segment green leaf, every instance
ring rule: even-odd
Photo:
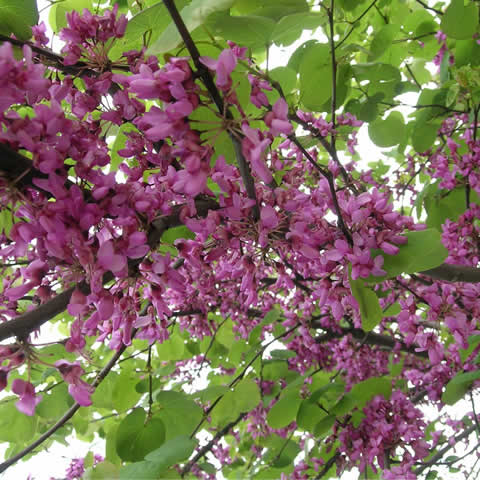
[[[184,225],[180,225],[182,226],[168,228],[163,234],[161,238],[161,242],[164,243],[174,244],[175,240],[180,239],[194,239],[196,234],[189,229],[189,228]]]
[[[122,412],[136,405],[136,403],[141,399],[141,394],[135,388],[136,381],[138,378],[138,373],[129,369],[123,369],[116,379],[112,392],[112,407],[119,412]]]
[[[438,181],[426,187],[423,194],[423,203],[428,216],[426,223],[428,227],[434,228],[441,232],[443,223],[448,219],[454,222],[465,212],[466,208],[466,202],[465,204],[466,195],[464,187],[458,187],[452,190],[443,190],[438,188]],[[471,201],[478,203],[478,196],[471,191]]]
[[[139,132],[132,124],[127,122],[127,123],[122,124],[119,128],[114,141],[113,141],[110,152],[111,152],[111,156],[110,171],[117,171],[119,166],[123,162],[127,159],[118,154],[118,151],[124,148],[126,144],[128,137],[126,134],[130,132]]]
[[[397,25],[392,24],[388,24],[383,27],[375,34],[373,39],[369,47],[370,53],[368,57],[368,61],[371,62],[379,58],[390,48],[395,37],[399,29]]]
[[[267,423],[271,428],[280,429],[289,425],[296,417],[302,400],[297,391],[284,395],[277,401],[269,411],[267,415]]]
[[[274,1],[270,0],[259,2],[256,0],[238,0],[235,4],[235,9],[240,10],[240,4],[250,3],[250,8],[242,13],[245,14],[249,14],[267,17],[269,17],[276,21],[278,21],[285,16],[301,12],[308,12],[309,8],[308,3],[304,0],[276,0]]]
[[[351,66],[358,81],[363,81],[365,80],[373,84],[380,83],[399,82],[401,79],[401,74],[399,70],[391,64],[383,63],[366,63],[362,64],[356,64]]]
[[[157,449],[149,453],[145,458],[148,461],[153,463],[158,467],[160,471],[164,471],[171,466],[188,459],[194,450],[197,444],[196,440],[184,435],[176,437],[170,440]]]
[[[384,255],[384,263],[382,268],[387,272],[387,277],[377,277],[378,281],[382,281],[386,278],[392,278],[404,273],[414,273],[434,268],[442,264],[448,255],[448,252],[441,242],[441,235],[439,231],[435,229],[430,228],[423,230],[406,232],[405,235],[408,240],[406,244],[399,246],[399,253],[396,255]],[[369,277],[370,280],[376,277]]]
[[[155,416],[163,421],[166,430],[165,437],[167,441],[180,435],[190,435],[203,417],[203,411],[200,406],[195,403],[188,394],[172,391],[163,391],[156,396],[156,400],[161,410]]]
[[[34,0],[2,0],[0,3],[0,33],[9,36],[13,33],[20,40],[29,40],[32,35],[31,26],[38,24],[39,16],[36,1]]]
[[[449,6],[442,17],[440,28],[447,36],[459,40],[471,38],[476,32],[478,21],[478,8],[476,4],[470,1],[467,5],[464,5],[464,0],[452,0]]]
[[[295,42],[301,35],[304,30],[313,30],[320,26],[326,19],[325,15],[319,12],[302,12],[284,16],[276,24],[271,35],[270,40],[279,45],[289,45]]]
[[[134,479],[149,480],[158,480],[159,476],[162,472],[162,468],[156,464],[151,462],[146,461],[142,461],[127,465],[120,470],[120,474],[119,476],[120,480],[130,480]]]
[[[180,335],[173,333],[170,338],[161,343],[157,343],[156,347],[159,358],[163,361],[179,360],[184,357],[185,347],[184,339],[180,337]]]
[[[320,437],[331,429],[331,428],[335,423],[336,419],[336,415],[329,415],[321,420],[317,423],[314,430],[314,434],[316,437]]]
[[[439,123],[431,123],[416,121],[413,126],[412,137],[412,146],[417,152],[422,153],[429,149],[433,144],[437,136],[437,132],[439,128]]]
[[[116,40],[112,48],[109,53],[109,57],[116,60],[123,52],[134,49],[140,50],[143,45],[143,41],[145,37],[149,38],[149,43],[155,42],[171,22],[171,18],[162,0],[153,5],[144,9],[132,17],[128,22],[124,37]],[[183,9],[187,4],[187,0],[175,0],[176,9]],[[132,125],[128,123],[123,125]]]
[[[202,390],[198,391],[193,394],[194,398],[199,398],[203,402],[213,402],[219,397],[225,394],[229,391],[228,387],[225,385],[212,385]]]
[[[226,40],[232,40],[240,45],[249,47],[255,49],[260,47],[265,48],[270,42],[270,38],[276,24],[275,21],[269,18],[258,16],[222,16],[213,24],[213,32]]]
[[[19,397],[10,397],[12,401],[0,405],[0,441],[24,444],[26,442],[30,442],[34,436],[37,428],[38,416],[28,416],[18,411],[15,405],[15,401],[17,401]],[[4,403],[8,397],[6,397],[1,399]]]
[[[458,401],[463,398],[472,385],[474,381],[480,378],[480,370],[475,371],[466,373],[462,372],[459,373],[449,381],[443,394],[442,395],[442,401],[446,404],[450,405],[454,405]]]
[[[465,362],[466,360],[480,343],[480,335],[470,335],[468,339],[468,347],[465,349],[460,349],[460,351],[459,351],[462,362]]]
[[[352,11],[358,8],[361,4],[365,2],[367,0],[340,0],[340,3],[341,7],[347,11]]]
[[[85,471],[84,475],[82,477],[83,480],[104,480],[118,478],[119,474],[118,466],[108,461],[103,461]]]
[[[318,424],[320,420],[326,416],[326,413],[320,409],[320,407],[314,402],[310,401],[310,399],[304,399],[301,403],[297,413],[296,420],[298,427],[302,429],[313,433],[317,424]]]
[[[332,92],[332,72],[330,50],[329,45],[317,43],[308,47],[302,56],[299,67],[300,89],[300,100],[306,107],[315,111],[322,111],[325,103],[331,96]]]
[[[53,389],[49,394],[46,393],[42,394],[43,398],[36,408],[35,413],[46,419],[52,420],[60,418],[66,411],[69,407],[69,399],[71,398],[68,392],[66,385],[59,385]]]
[[[352,294],[357,301],[359,305],[362,323],[362,329],[366,331],[371,331],[380,323],[383,317],[383,312],[380,306],[378,298],[373,290],[365,286],[365,279],[358,279],[354,280],[350,278],[349,282],[351,288]]]
[[[240,413],[249,411],[253,409],[260,403],[261,399],[260,392],[259,388],[257,384],[253,379],[249,378],[245,378],[239,382],[234,391],[235,397],[235,402],[238,409]]]
[[[214,425],[221,425],[226,424],[233,421],[237,418],[240,413],[240,411],[236,403],[236,398],[235,393],[229,390],[223,396],[219,401],[216,406],[211,415],[211,420]]]
[[[162,445],[165,439],[165,426],[161,419],[157,417],[152,417],[145,424],[146,416],[146,412],[141,408],[137,408],[124,418],[120,424],[117,432],[116,447],[117,453],[122,460],[133,462],[143,459],[145,455],[154,450]]]
[[[399,313],[401,312],[402,308],[399,303],[395,302],[387,308],[384,312],[384,316],[386,317],[391,316],[395,316]]]
[[[377,146],[385,148],[393,146],[403,142],[406,135],[406,128],[404,123],[403,116],[400,112],[393,112],[385,119],[377,119],[368,126],[369,135],[371,139]]]
[[[112,401],[114,387],[119,374],[115,372],[111,372],[101,383],[95,390],[91,397],[93,403],[96,407],[112,409],[113,407],[113,399]]]
[[[391,396],[392,388],[391,380],[386,377],[372,377],[355,385],[354,385],[349,393],[345,394],[331,410],[332,413],[338,416],[343,416],[348,413],[354,408],[361,410],[374,396],[381,395],[388,400]]]
[[[295,89],[297,82],[297,75],[296,71],[288,67],[278,67],[269,71],[269,75],[271,79],[279,83],[284,93],[287,94],[291,92]]]
[[[227,10],[233,5],[235,0],[193,0],[190,4],[181,9],[180,14],[189,32],[192,33],[195,29],[203,24],[212,13],[223,10]],[[165,53],[177,47],[183,41],[173,21],[171,21],[163,33],[146,52],[147,55],[156,55]]]
[[[264,444],[267,449],[261,460],[267,464],[272,464],[273,467],[278,468],[289,466],[293,463],[293,461],[300,451],[300,449],[297,443],[291,440],[287,440],[275,434],[266,438]],[[278,476],[273,478],[279,478]]]
[[[14,215],[12,213],[8,208],[5,208],[0,211],[0,234],[3,233],[8,237],[13,226],[14,219]]]
[[[258,405],[261,401],[260,392],[258,387],[254,380],[248,378],[243,380],[236,386],[234,391],[228,390],[220,400],[215,408],[212,412],[212,422],[218,425],[227,423],[236,420],[241,413],[250,411]]]
[[[266,324],[267,325],[273,324],[281,317],[281,312],[278,307],[274,307],[266,313],[262,321],[250,332],[249,339],[250,344],[258,342],[262,331]]]

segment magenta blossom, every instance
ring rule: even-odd
[[[215,60],[210,57],[204,56],[200,57],[200,61],[211,70],[216,71],[216,85],[223,91],[227,91],[230,89],[232,82],[230,75],[236,67],[237,62],[237,58],[234,52],[230,49],[225,49],[219,56],[218,60]]]
[[[16,406],[19,411],[29,416],[33,416],[35,409],[36,405],[42,400],[42,396],[35,396],[35,390],[33,385],[29,382],[16,378],[12,383],[12,391],[20,397],[20,400],[16,402]]]
[[[65,360],[58,360],[55,364],[63,378],[69,385],[68,391],[78,404],[82,406],[90,406],[92,402],[90,397],[94,390],[92,386],[80,378],[85,372],[78,362],[71,363]]]

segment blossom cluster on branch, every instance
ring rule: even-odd
[[[409,184],[383,185],[366,172],[358,174],[355,163],[340,164],[332,139],[343,142],[353,156],[360,120],[346,110],[332,121],[291,105],[279,86],[233,41],[214,58],[201,56],[196,70],[189,57],[166,57],[164,63],[142,51],[128,51],[115,60],[109,57],[110,48],[124,33],[128,21],[116,8],[101,15],[73,12],[67,15],[68,26],[62,30],[64,65],[71,68],[81,62],[86,70],[75,77],[42,59],[27,43],[19,60],[8,40],[0,48],[0,143],[6,159],[20,154],[24,168],[0,166],[0,198],[14,224],[0,235],[0,253],[2,277],[0,321],[11,326],[16,342],[0,346],[0,390],[11,388],[19,411],[32,416],[42,403],[41,381],[32,381],[31,370],[46,364],[68,385],[68,391],[78,405],[91,406],[94,389],[86,376],[96,344],[106,344],[113,352],[133,345],[133,338],[146,341],[149,349],[172,339],[172,324],[196,343],[211,338],[211,346],[227,318],[232,322],[232,336],[239,342],[248,342],[256,335],[260,352],[228,386],[235,389],[250,372],[260,399],[237,420],[247,427],[231,426],[231,446],[215,441],[209,453],[223,465],[233,464],[244,434],[254,439],[271,435],[287,440],[295,434],[306,444],[317,437],[303,416],[283,426],[272,419],[289,386],[289,375],[303,376],[295,396],[308,414],[331,420],[323,448],[336,451],[334,462],[339,474],[344,468],[383,469],[386,478],[416,478],[412,470],[427,457],[433,442],[415,396],[441,408],[444,388],[458,372],[476,372],[477,346],[464,355],[472,335],[478,335],[480,285],[438,280],[414,268],[393,273],[392,262],[427,226],[396,210],[396,202]],[[428,153],[424,170],[441,179],[440,188],[452,191],[468,184],[471,202],[457,221],[445,221],[441,240],[448,251],[446,265],[478,266],[478,207],[471,196],[479,190],[477,125],[465,115],[448,117],[440,128],[446,142]],[[65,357],[52,363],[33,346],[36,328],[54,318],[40,312],[70,289],[67,301],[69,336],[64,342]],[[289,354],[284,373],[264,378],[262,368],[250,367],[265,351],[260,342],[281,338]],[[201,358],[183,359],[164,378],[194,380],[193,369],[206,365],[220,375],[238,374],[237,364],[208,361],[208,349]],[[373,376],[386,380],[390,393],[371,397],[361,407],[343,411],[342,404]],[[297,464],[290,478],[309,478],[312,471],[319,472],[325,462],[319,451]],[[203,428],[216,432],[213,398],[196,400],[205,412]],[[298,133],[300,127],[316,140],[313,145],[303,144]],[[84,462],[78,461],[70,469],[69,478],[77,478]],[[46,45],[42,28],[36,28],[37,48]],[[199,477],[210,478],[196,463],[188,469]],[[452,135],[459,125],[465,128],[458,145]],[[15,320],[27,317],[27,325],[15,332]],[[112,146],[114,135],[124,135],[124,145]],[[326,405],[339,385],[343,389],[331,406]],[[237,88],[241,80],[250,88],[247,97]],[[318,371],[327,375],[323,385],[315,385]],[[248,448],[260,456],[264,448],[252,443]],[[180,229],[181,233],[171,242],[164,235]],[[380,310],[378,321],[368,326]],[[216,95],[223,100],[220,111]]]

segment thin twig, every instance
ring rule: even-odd
[[[353,245],[353,240],[351,235],[344,221],[338,201],[334,182],[332,174],[317,163],[314,159],[308,152],[294,135],[289,135],[289,139],[300,149],[305,157],[327,180],[332,197],[335,213],[338,219],[338,223],[347,240],[350,245]]]
[[[321,470],[319,472],[315,478],[315,480],[319,480],[320,479],[325,475],[327,474],[330,469],[335,463],[337,459],[340,455],[341,454],[337,451],[325,464]]]
[[[476,412],[474,400],[472,391],[470,391],[470,397],[472,408],[473,413],[474,417],[474,421],[476,426],[477,431],[477,435],[480,436],[480,425]]]
[[[405,64],[407,70],[412,78],[414,82],[421,91],[422,87],[421,85],[416,78],[410,66],[406,61]]]
[[[383,335],[372,332],[365,332],[364,330],[356,328],[344,328],[337,332],[328,330],[326,333],[316,338],[316,343],[323,343],[334,339],[343,337],[350,334],[356,340],[368,345],[383,347],[387,348],[391,350],[398,344],[400,351],[418,356],[419,358],[428,359],[428,353],[425,351],[417,351],[418,345],[414,344],[408,346],[402,341],[386,335]],[[315,323],[311,326],[315,328]]]
[[[181,476],[182,478],[192,469],[193,465],[210,451],[218,441],[220,439],[224,436],[236,425],[245,417],[246,413],[241,413],[236,419],[228,424],[223,428],[217,432],[213,438],[203,447],[199,450],[195,456],[185,465],[181,472]]]
[[[342,40],[337,43],[335,48],[339,48],[349,37],[353,32],[355,28],[355,26],[369,11],[372,7],[374,7],[378,0],[374,0],[359,17],[352,22],[350,23],[352,24],[351,28],[347,33]]]
[[[49,429],[37,439],[16,455],[10,458],[1,464],[0,465],[0,473],[4,472],[8,468],[34,450],[49,438],[69,421],[81,407],[81,405],[75,402],[66,413]],[[99,373],[91,385],[94,389],[103,381],[116,363],[127,347],[124,343]],[[133,339],[138,330],[133,328],[131,338]]]
[[[334,4],[334,0],[331,0],[331,4],[328,10],[328,14],[329,30],[330,34],[329,38],[331,59],[332,75],[332,87],[331,110],[331,121],[332,125],[331,140],[330,144],[332,149],[335,150],[335,144],[336,140],[335,136],[336,118],[336,98],[337,92],[336,88],[337,76],[337,64],[335,54],[334,27],[334,21],[333,14],[335,5]]]
[[[440,450],[421,466],[417,468],[414,472],[417,475],[421,474],[424,470],[436,464],[438,460],[439,460],[452,448],[458,443],[463,440],[467,438],[471,433],[475,431],[477,425],[473,425],[467,429],[461,434],[454,438],[454,442],[445,446],[444,448]]]
[[[151,355],[151,351],[152,347],[151,344],[148,348],[147,369],[149,381],[148,382],[148,411],[147,418],[150,418],[152,414],[153,398],[153,389],[152,374]]]
[[[429,6],[428,4],[421,0],[416,0],[418,4],[419,3],[422,6],[427,10],[433,11],[435,13],[439,15],[443,15],[443,12],[439,10]]]
[[[286,331],[274,338],[266,344],[259,349],[253,357],[245,366],[239,374],[228,384],[228,388],[230,389],[244,377],[248,369],[256,360],[271,344],[280,339],[288,335],[301,325],[298,323]],[[196,434],[201,426],[204,422],[206,418],[216,406],[223,397],[223,395],[220,395],[205,412],[204,416],[199,423],[195,428],[190,437],[191,439]]]

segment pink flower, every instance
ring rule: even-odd
[[[275,136],[281,134],[290,135],[294,129],[288,119],[288,105],[284,99],[280,97],[277,101],[273,107],[272,111],[267,113],[265,117],[265,122],[270,128],[270,132]]]
[[[35,396],[35,392],[34,387],[30,382],[25,381],[21,379],[15,379],[12,384],[12,391],[16,394],[20,396],[20,400],[16,402],[16,406],[19,411],[27,415],[32,416],[34,413],[36,405],[42,400],[42,396]]]
[[[200,61],[211,70],[216,71],[216,85],[223,91],[227,91],[230,89],[232,82],[230,76],[237,64],[237,57],[231,49],[227,49],[222,51],[217,60],[204,56],[200,57]]]
[[[97,254],[97,263],[101,266],[106,270],[110,270],[115,274],[119,273],[126,268],[127,264],[127,260],[126,256],[119,254],[115,253],[113,242],[109,240],[103,243],[100,247]]]
[[[264,160],[264,150],[272,141],[268,139],[262,139],[261,136],[260,131],[252,128],[245,124],[243,124],[242,129],[246,136],[242,141],[242,152],[246,158],[250,161],[253,171],[257,174],[259,178],[267,184],[272,183],[273,177]]]
[[[69,385],[68,391],[75,401],[82,406],[90,406],[92,402],[90,397],[94,390],[92,386],[80,378],[84,371],[78,362],[71,363],[65,360],[58,360],[55,364],[63,378]]]
[[[275,228],[279,222],[278,217],[273,207],[269,205],[267,205],[261,208],[260,217],[262,224],[265,228],[270,230]]]

